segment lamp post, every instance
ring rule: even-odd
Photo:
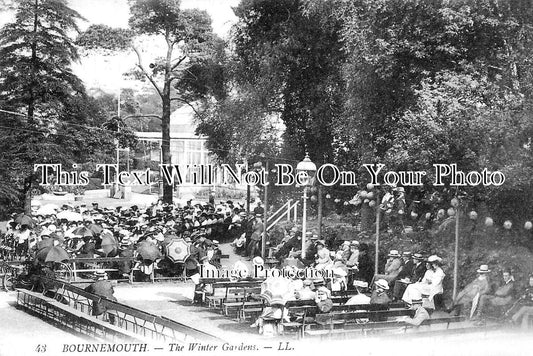
[[[305,259],[305,239],[306,235],[307,203],[307,194],[308,186],[311,185],[311,181],[317,169],[315,164],[311,161],[307,152],[306,151],[306,155],[302,161],[298,163],[296,168],[297,174],[303,175],[307,177],[304,184],[303,199],[302,229],[302,244],[301,255],[302,259]]]
[[[451,200],[451,204],[455,211],[455,241],[454,260],[453,283],[453,294],[452,292],[453,301],[455,302],[457,295],[458,270],[458,266],[459,240],[459,212],[460,204],[459,199],[456,197]]]

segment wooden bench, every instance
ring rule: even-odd
[[[332,320],[324,313],[324,319],[321,321],[323,325],[321,329],[315,329],[305,330],[305,335],[322,337],[326,336],[330,337],[334,335],[340,335],[344,336],[355,333],[364,336],[374,333],[384,333],[388,332],[399,333],[405,333],[408,331],[414,331],[418,332],[419,328],[424,327],[429,327],[433,325],[445,325],[445,330],[449,329],[450,324],[464,321],[465,317],[460,316],[432,318],[425,321],[419,326],[415,326],[402,321],[390,320],[379,322],[367,322],[352,324],[344,323],[338,323],[334,325],[341,325],[344,327],[335,329],[333,324],[328,321]],[[386,313],[388,317],[395,317],[407,315],[413,317],[414,311],[406,309],[404,313],[397,311],[377,312],[380,313]],[[329,325],[329,329],[325,328]],[[340,319],[343,320],[342,316]]]
[[[254,281],[226,282],[216,282],[211,285],[213,289],[212,295],[205,296],[205,300],[207,301],[209,307],[217,309],[218,308],[222,309],[224,302],[241,302],[250,296],[253,290],[259,288],[262,281],[260,280],[256,280]],[[217,296],[217,290],[223,290],[225,291]]]
[[[335,333],[342,334],[348,332],[365,329],[365,326],[375,324],[381,322],[368,322],[367,319],[381,320],[393,317],[408,316],[414,316],[414,310],[406,309],[394,309],[392,310],[381,310],[371,311],[365,310],[342,312],[332,312],[325,314],[316,314],[315,319],[315,323],[320,329],[309,329],[304,331],[303,335],[318,336],[322,336],[326,335],[330,336]],[[350,324],[356,325],[349,329],[346,327]],[[342,329],[335,329],[336,326],[342,326]]]

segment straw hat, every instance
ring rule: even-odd
[[[414,255],[413,253],[413,258],[418,260],[422,260],[424,259],[423,255],[419,253],[415,253]]]
[[[481,265],[479,269],[478,268],[477,273],[483,274],[486,273],[490,273],[491,271],[488,266],[489,265]]]
[[[375,284],[376,286],[382,289],[387,290],[389,289],[389,286],[387,281],[383,279],[380,279],[375,282]]]
[[[399,250],[390,250],[389,255],[388,253],[388,257],[400,257],[400,255],[398,251]]]
[[[107,274],[105,270],[101,269],[97,269],[94,273],[94,277],[98,279],[103,279],[107,278]]]

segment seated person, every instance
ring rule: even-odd
[[[523,329],[528,329],[528,324],[529,318],[533,316],[533,275],[530,275],[527,287],[521,295],[520,299],[514,305],[505,315],[512,315],[511,321],[515,324],[521,323]]]
[[[434,303],[434,296],[443,293],[443,280],[445,275],[441,267],[441,258],[435,255],[433,255],[428,258],[426,265],[427,269],[421,281],[414,283],[408,285],[401,299],[410,305],[413,299],[422,299],[422,295],[427,295],[428,297],[427,307],[435,310]]]
[[[511,304],[513,300],[514,296],[514,278],[509,270],[504,270],[502,274],[503,281],[493,294],[486,294],[481,296],[479,302],[476,313],[476,317],[482,317],[484,313],[490,310],[494,311],[494,309],[500,309]]]
[[[316,293],[315,302],[317,306],[318,312],[323,313],[328,313],[332,308],[333,307],[333,303],[331,299],[331,291],[325,287],[323,286],[318,288]]]
[[[270,300],[269,306],[265,307],[262,313],[253,324],[250,325],[251,329],[257,327],[259,334],[264,334],[266,324],[270,322],[276,323],[282,320],[290,321],[288,314],[288,309],[284,308],[286,301],[282,298],[278,298]]]
[[[417,327],[418,327],[426,320],[430,319],[430,316],[427,310],[423,307],[422,303],[422,299],[412,299],[410,309],[415,310],[415,315],[412,317],[407,316],[401,317],[397,320]]]
[[[388,305],[391,301],[388,295],[387,294],[388,289],[389,291],[389,286],[387,281],[383,279],[378,279],[374,284],[375,288],[374,290],[371,294],[370,300],[370,304],[376,304],[388,306]]]
[[[388,259],[385,266],[384,274],[376,274],[374,280],[383,279],[390,283],[396,279],[402,268],[403,262],[400,257],[399,251],[395,250],[391,250],[388,256]]]
[[[338,267],[333,270],[333,277],[329,283],[330,290],[333,292],[345,291],[346,289],[346,279],[347,273],[342,268]]]
[[[369,283],[357,280],[353,282],[353,287],[354,285],[356,292],[357,290],[357,294],[351,297],[345,304],[346,305],[351,305],[370,304],[371,297],[370,299],[370,297],[362,293],[361,290],[364,289],[368,288],[368,284]]]
[[[400,299],[404,292],[406,287],[410,283],[410,279],[414,271],[415,265],[414,258],[413,260],[411,252],[403,252],[402,254],[403,266],[401,270],[397,276],[393,286],[393,299],[396,300]]]
[[[374,306],[373,310],[388,310],[388,306],[391,300],[387,294],[388,289],[389,291],[389,286],[387,281],[383,279],[378,279],[374,284],[375,288],[371,295],[370,300],[370,304]],[[371,321],[386,321],[386,316],[373,315],[368,319]]]
[[[468,284],[464,289],[460,291],[455,300],[450,311],[451,315],[461,315],[464,311],[465,306],[471,309],[472,306],[476,297],[479,298],[489,292],[490,288],[488,276],[489,271],[488,265],[481,265],[479,269],[477,270],[478,276],[475,280]]]
[[[331,260],[330,251],[325,247],[325,243],[322,239],[316,243],[317,249],[317,258],[315,268],[317,270],[323,270],[332,268],[333,264],[333,261]]]
[[[311,288],[312,284],[312,280],[308,279],[307,279],[303,281],[303,287],[301,290],[295,291],[295,298],[301,300],[314,300],[316,295],[315,290],[314,292]]]

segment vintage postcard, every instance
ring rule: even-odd
[[[461,0],[0,0],[0,355],[306,355],[317,354],[392,355],[530,355],[533,324],[533,64],[533,5],[532,1]]]

